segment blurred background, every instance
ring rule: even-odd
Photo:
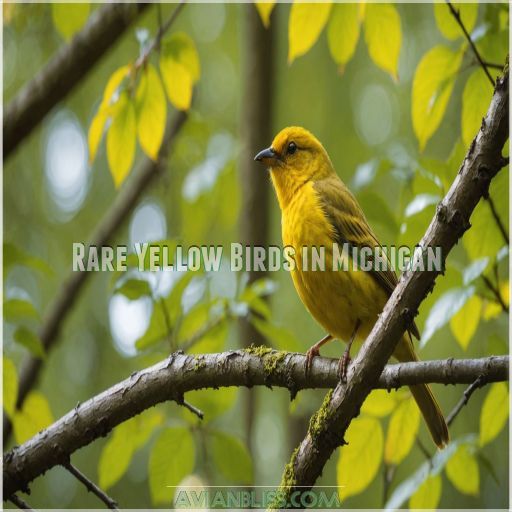
[[[196,45],[201,71],[187,119],[172,141],[168,163],[123,221],[110,243],[130,246],[135,242],[167,240],[185,245],[224,244],[245,240],[281,246],[279,210],[266,171],[252,164],[253,153],[269,145],[273,135],[287,125],[304,125],[324,144],[341,178],[352,188],[382,244],[415,244],[425,232],[439,199],[448,188],[468,148],[460,141],[463,92],[467,79],[477,68],[469,55],[461,64],[440,126],[421,153],[411,120],[412,84],[418,63],[430,48],[443,43],[453,48],[462,43],[444,39],[430,4],[397,4],[402,34],[397,81],[372,61],[361,33],[353,56],[342,71],[330,54],[326,29],[307,53],[288,64],[290,4],[276,5],[266,29],[253,5],[225,4],[186,4],[169,33],[185,32]],[[151,292],[132,295],[118,291],[126,277],[106,272],[91,273],[66,318],[53,349],[45,358],[33,403],[5,447],[22,442],[43,425],[136,371],[158,361],[202,331],[190,350],[195,353],[214,352],[262,343],[283,350],[304,351],[324,334],[297,298],[290,276],[283,271],[262,276],[230,272],[227,258],[220,273],[185,275],[128,271],[129,278],[148,281]],[[141,37],[152,38],[175,5],[149,6],[64,101],[58,104],[4,164],[4,301],[20,299],[33,305],[34,312],[4,318],[4,354],[20,374],[22,360],[41,349],[27,332],[37,333],[46,312],[71,270],[72,243],[87,241],[131,176],[116,190],[110,171],[104,141],[90,164],[87,135],[109,78],[118,67],[134,61],[139,54]],[[74,453],[72,462],[94,480],[104,484],[122,506],[133,508],[172,504],[168,489],[161,493],[149,482],[153,447],[165,448],[164,429],[185,429],[193,444],[182,456],[192,461],[186,479],[194,485],[277,485],[291,453],[305,435],[310,417],[321,404],[325,391],[302,391],[291,403],[288,390],[264,389],[226,389],[191,393],[185,398],[207,414],[202,423],[185,409],[167,402],[143,415],[149,426],[142,443],[124,446],[120,435],[112,448],[114,433]],[[418,327],[430,335],[419,351],[420,359],[480,357],[508,353],[508,312],[503,311],[479,274],[494,280],[508,306],[508,250],[486,203],[477,209],[472,228],[449,256],[447,270],[420,309]],[[66,42],[50,4],[7,4],[3,5],[3,89],[5,106]],[[504,508],[509,501],[509,439],[507,422],[488,443],[471,442],[471,460],[477,462],[478,484],[465,490],[442,469],[439,508]],[[347,498],[346,507],[381,508],[398,485],[416,471],[427,459],[415,440],[386,484],[386,475],[394,464],[381,460],[363,491]],[[31,485],[30,505],[39,508],[99,508],[99,502],[62,468],[54,468]],[[496,62],[502,65],[508,48],[508,5],[484,4],[478,6],[475,30]],[[470,433],[479,438],[482,406],[490,387],[477,391],[450,428],[453,440]],[[508,167],[490,190],[508,231]],[[445,414],[457,404],[465,386],[432,386]],[[175,314],[172,335],[157,333],[161,305],[174,301]],[[318,485],[335,485],[344,478],[337,470],[339,450],[327,465]],[[434,450],[424,424],[420,421],[417,437],[432,455]],[[386,439],[390,415],[396,404],[376,416]],[[335,342],[324,349],[324,355],[339,357],[343,347]],[[476,279],[467,278],[467,269],[478,260],[481,269]],[[486,83],[481,95],[488,104],[493,90]],[[138,147],[133,167],[146,157]],[[6,245],[17,257],[5,258]],[[89,16],[102,6],[91,4]],[[167,115],[178,116],[173,106]]]

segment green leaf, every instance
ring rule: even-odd
[[[145,333],[141,337],[136,340],[135,345],[136,349],[140,351],[144,350],[159,343],[168,336],[168,329],[165,316],[163,310],[162,302],[158,301],[153,304],[153,309],[148,327]]]
[[[136,300],[142,297],[147,296],[151,296],[151,288],[147,280],[142,279],[138,279],[132,278],[127,280],[120,286],[116,288],[115,293],[121,294],[125,296],[130,300]]]
[[[481,317],[482,309],[482,299],[475,295],[470,297],[464,305],[450,320],[450,326],[452,333],[463,350],[466,350],[468,345],[476,331]]]
[[[195,459],[195,452],[194,441],[190,432],[184,428],[167,428],[161,432],[153,446],[150,453],[148,470],[151,499],[153,504],[171,504],[175,491],[175,487],[179,484],[182,479],[193,471]]]
[[[479,442],[480,446],[484,446],[494,440],[501,431],[507,422],[509,414],[509,395],[507,385],[503,382],[493,384],[487,394],[483,404],[480,416],[480,435]]]
[[[11,323],[15,323],[24,320],[29,319],[33,319],[37,320],[40,318],[39,314],[35,308],[32,303],[26,300],[13,298],[14,299],[9,299],[4,302],[4,311],[3,309],[4,320]]]
[[[162,43],[160,55],[160,70],[166,92],[169,99],[174,106],[180,110],[188,110],[191,104],[193,85],[199,80],[200,74],[200,68],[199,57],[193,41],[189,36],[183,33],[176,33]]]
[[[236,400],[237,394],[237,388],[233,387],[228,387],[216,390],[212,389],[206,389],[190,391],[186,393],[186,400],[193,405],[200,409],[205,414],[202,423],[208,422],[224,413],[228,410],[232,408]],[[191,413],[188,409],[182,408],[183,417],[193,423],[200,421],[197,416]]]
[[[382,459],[383,445],[383,434],[381,425],[378,419],[367,417],[362,417],[352,420],[346,435],[349,446],[344,446],[341,450],[337,465],[337,483],[340,488],[340,495],[343,500],[350,496],[358,494],[368,487],[376,475]]]
[[[412,397],[401,401],[391,416],[388,428],[384,452],[384,460],[389,464],[400,464],[410,451],[414,443],[419,428],[420,418],[420,414],[419,409]]]
[[[164,134],[167,114],[167,106],[165,94],[160,78],[154,66],[148,64],[143,71],[137,90],[136,97],[137,127],[137,131],[140,144],[144,152],[151,158],[156,161]]]
[[[289,44],[288,63],[291,64],[294,59],[308,52],[318,39],[322,31],[328,20],[332,5],[331,3],[304,3],[296,0],[291,6],[288,29],[288,40]]]
[[[292,331],[285,327],[279,326],[251,315],[250,322],[258,331],[263,336],[276,348],[279,350],[295,351],[296,352],[301,350],[301,346],[300,343],[292,332]]]
[[[26,348],[30,351],[33,356],[43,359],[47,356],[46,355],[45,350],[39,337],[32,331],[25,327],[21,326],[15,332],[13,337],[15,341]]]
[[[382,69],[387,72],[396,80],[398,80],[398,63],[402,37],[400,17],[395,7],[391,4],[375,3],[368,3],[366,7],[364,22],[365,34],[365,39],[368,49],[369,54],[374,63]]]
[[[409,501],[409,510],[420,509],[426,509],[437,510],[441,498],[442,480],[440,475],[432,475],[427,478],[419,487],[415,493],[411,497]]]
[[[464,88],[462,99],[462,116],[461,125],[462,139],[464,144],[469,147],[473,139],[477,134],[482,124],[482,120],[486,115],[492,95],[493,89],[486,75],[482,69],[478,68],[469,77]]]
[[[196,334],[197,338],[187,352],[191,354],[196,354],[213,353],[222,351],[224,347],[228,334],[228,323],[222,320],[219,324],[211,326],[207,325],[203,327],[203,332]]]
[[[15,411],[12,417],[13,423],[13,428],[16,441],[20,445],[54,422],[53,417],[47,400],[41,392],[37,391],[31,391],[26,398],[24,402],[21,410]]]
[[[421,339],[420,346],[423,348],[433,335],[436,332],[449,322],[453,316],[457,314],[464,305],[475,292],[475,288],[472,286],[462,288],[454,288],[444,293],[437,301],[431,309],[426,320],[425,325]]]
[[[215,464],[224,477],[235,482],[250,485],[253,481],[253,470],[251,457],[246,447],[237,437],[218,431],[212,431],[210,435],[211,437],[211,446],[213,458]]]
[[[88,18],[90,11],[90,3],[53,3],[51,5],[53,22],[60,35],[68,42],[85,24]]]
[[[461,493],[476,496],[478,495],[480,481],[478,463],[476,458],[473,453],[473,447],[467,444],[460,444],[453,455],[448,461],[446,465],[446,474],[448,478],[457,490]]]
[[[328,43],[331,54],[336,63],[338,64],[340,71],[343,71],[347,63],[350,61],[354,54],[360,34],[360,22],[359,5],[354,3],[338,3],[333,6],[327,30]]]
[[[397,404],[396,400],[392,394],[386,390],[374,389],[366,398],[361,408],[361,413],[376,417],[384,417],[388,415],[393,411]]]
[[[412,118],[414,131],[418,140],[420,151],[424,149],[427,142],[438,128],[446,111],[447,105],[452,92],[457,74],[461,64],[464,53],[461,49],[453,51],[442,44],[431,49],[424,55],[415,71],[412,90]]]
[[[489,257],[484,257],[474,261],[464,269],[463,274],[463,285],[467,286],[484,273],[488,265],[489,261]]]
[[[52,275],[53,271],[47,263],[41,259],[28,255],[13,244],[4,242],[3,247],[3,261],[4,277],[12,267],[16,265],[20,265],[29,267],[48,275]]]
[[[255,5],[264,26],[267,28],[270,26],[270,17],[276,3],[275,0],[271,2],[255,2]]]
[[[116,188],[120,186],[128,174],[132,165],[135,153],[136,133],[135,110],[133,103],[130,99],[126,91],[121,93],[121,96],[116,104],[112,118],[112,122],[107,134],[107,156],[110,169]]]
[[[440,195],[432,194],[417,194],[414,198],[406,207],[404,213],[405,217],[410,217],[422,211],[429,206],[436,205],[441,199]]]
[[[14,414],[18,393],[18,380],[16,368],[12,360],[5,356],[3,356],[3,406],[6,413],[10,418]]]
[[[434,12],[437,26],[442,34],[447,38],[453,40],[464,36],[464,33],[451,12],[447,4],[439,2],[434,4]],[[454,1],[453,5],[459,12],[462,21],[467,30],[470,34],[475,26],[478,13],[478,4],[474,3],[455,3]]]
[[[99,484],[101,488],[108,489],[117,483],[126,472],[134,455],[135,451],[145,445],[156,427],[162,424],[164,418],[160,412],[155,410],[148,410],[139,415],[117,426],[114,430],[110,438],[103,448],[100,457],[98,465]]]

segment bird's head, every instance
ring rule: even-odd
[[[326,151],[317,138],[307,130],[301,127],[287,127],[280,131],[275,137],[270,147],[261,151],[255,156],[255,160],[261,162],[271,170],[271,177],[275,187],[281,207],[285,206],[294,194],[305,182],[323,178],[334,172],[332,164]]]

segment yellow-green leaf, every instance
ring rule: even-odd
[[[164,134],[167,111],[167,105],[165,95],[160,78],[155,68],[150,63],[143,71],[137,90],[136,99],[137,123],[137,131],[140,144],[145,153],[155,161],[157,158],[158,154]]]
[[[446,475],[457,490],[461,493],[476,496],[479,491],[479,470],[477,461],[470,446],[466,444],[461,444],[456,451],[448,461],[446,465]]]
[[[45,350],[39,337],[39,336],[29,329],[21,325],[15,332],[13,336],[15,341],[26,348],[36,357],[41,358],[45,358]]]
[[[163,42],[160,57],[160,70],[166,92],[172,104],[177,108],[181,110],[189,110],[191,103],[193,86],[200,76],[200,70],[199,57],[192,39],[187,35],[183,33],[178,33]]]
[[[492,87],[486,75],[482,69],[478,68],[473,73],[468,79],[464,88],[462,99],[462,119],[461,123],[462,139],[467,148],[469,146],[480,128],[482,121],[486,114],[492,94]]]
[[[371,483],[375,476],[382,460],[383,442],[383,434],[379,419],[367,417],[361,417],[353,420],[346,434],[348,445],[342,448],[337,466],[337,481],[341,499],[360,493]]]
[[[437,510],[441,496],[442,484],[441,474],[431,475],[425,480],[411,497],[409,501],[409,510],[420,509],[426,509]]]
[[[216,466],[225,477],[232,481],[244,484],[251,484],[253,479],[253,470],[251,457],[246,447],[237,437],[218,431],[211,432],[211,446],[213,458]]]
[[[503,381],[492,385],[484,401],[480,416],[480,436],[479,440],[480,446],[484,446],[496,438],[505,425],[509,415],[509,400],[508,387]]]
[[[270,24],[270,17],[276,3],[275,1],[271,2],[255,2],[255,5],[264,26],[268,28]]]
[[[107,157],[111,173],[113,177],[115,186],[119,187],[128,174],[132,165],[135,153],[136,135],[135,110],[133,103],[128,96],[127,92],[123,92],[117,103],[113,113],[112,122],[107,134]]]
[[[87,21],[90,11],[90,3],[54,3],[51,5],[52,11],[52,17],[54,25],[61,36],[66,40],[70,40],[83,26]]]
[[[91,122],[88,134],[89,156],[89,162],[92,163],[96,156],[98,148],[102,138],[106,122],[112,114],[115,109],[111,108],[116,102],[120,94],[115,95],[124,80],[128,75],[130,71],[130,66],[122,66],[115,71],[110,77],[105,88],[102,100],[97,112]]]
[[[333,6],[328,26],[327,34],[329,47],[332,57],[339,66],[341,72],[354,54],[360,34],[360,20],[359,5],[354,3],[340,3]]]
[[[39,314],[32,303],[27,300],[15,298],[5,300],[3,310],[4,320],[13,323],[28,319],[39,319]]]
[[[289,43],[288,62],[291,64],[295,58],[305,54],[314,45],[327,22],[332,7],[332,3],[304,3],[296,0],[291,7],[288,30],[288,39]]]
[[[389,464],[399,464],[411,450],[418,431],[420,419],[420,412],[412,396],[402,401],[397,407],[390,418],[384,452],[384,459]]]
[[[10,418],[14,414],[18,393],[18,380],[16,368],[12,360],[4,356],[3,359],[3,406],[5,411]]]
[[[14,433],[17,444],[23,443],[54,422],[53,417],[47,400],[41,392],[37,391],[32,391],[27,397],[24,402],[21,410],[15,411],[12,417]]]
[[[451,12],[448,6],[445,2],[440,2],[438,3],[434,3],[434,12],[437,25],[442,34],[447,38],[454,40],[460,37],[464,37],[464,33]],[[452,2],[452,4],[459,13],[462,21],[468,32],[471,33],[476,23],[478,12],[478,3],[464,3]]]
[[[482,309],[482,299],[475,295],[468,299],[468,300],[464,305],[450,320],[450,326],[452,333],[463,350],[465,351],[478,326],[481,317]]]
[[[391,4],[373,3],[366,5],[364,21],[365,35],[365,39],[368,49],[369,54],[374,63],[385,71],[391,74],[394,79],[398,81],[398,63],[402,37],[401,28],[400,17],[395,7]]]
[[[391,413],[397,404],[397,403],[392,394],[386,390],[379,389],[375,389],[368,395],[361,408],[361,413],[377,417],[384,417]]]
[[[194,442],[192,436],[188,430],[183,428],[167,428],[158,437],[150,453],[148,470],[150,491],[153,504],[165,504],[170,505],[175,492],[175,488],[185,476],[191,473],[194,467],[195,457],[195,451]]]
[[[428,51],[421,60],[415,72],[412,90],[412,118],[414,131],[418,140],[421,152],[425,147],[427,142],[439,126],[445,113],[454,85],[457,73],[460,67],[464,51],[454,51],[440,44]]]

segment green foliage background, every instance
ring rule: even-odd
[[[198,354],[239,347],[235,318],[247,315],[275,348],[303,351],[323,334],[303,308],[285,271],[247,289],[243,275],[185,275],[172,290],[158,296],[156,279],[131,271],[128,278],[106,273],[93,274],[63,328],[58,346],[46,359],[42,380],[19,413],[13,407],[20,362],[27,351],[42,355],[36,333],[43,314],[70,267],[73,242],[85,241],[118,193],[109,170],[115,168],[103,141],[91,166],[87,165],[84,199],[74,211],[62,209],[52,191],[49,151],[52,133],[65,122],[73,123],[84,145],[110,75],[139,56],[140,42],[154,37],[158,28],[158,9],[152,6],[74,92],[52,113],[4,166],[4,410],[14,418],[16,443],[23,441],[76,405],[139,369],[168,355],[171,349],[195,341],[190,350]],[[292,25],[288,38],[291,5],[277,5],[269,21],[276,26],[273,131],[295,124],[307,127],[323,142],[340,176],[355,193],[383,244],[414,244],[421,238],[435,210],[435,205],[451,183],[491,98],[492,88],[444,13],[428,4],[400,4],[376,15],[367,4],[364,22],[355,9],[352,14],[361,31],[340,42],[334,37],[336,10],[352,8],[338,5],[315,18],[318,30],[313,35]],[[320,405],[324,392],[304,391],[290,404],[288,391],[257,389],[254,438],[246,439],[242,422],[245,390],[225,389],[191,393],[185,398],[207,414],[202,424],[187,410],[169,402],[123,424],[111,434],[74,454],[72,461],[129,508],[171,504],[173,486],[187,478],[187,483],[276,485],[291,452],[305,434],[309,417]],[[129,244],[162,223],[158,238],[190,245],[235,243],[240,206],[237,160],[240,152],[241,54],[244,37],[241,4],[186,5],[171,32],[188,34],[199,55],[200,71],[188,120],[174,142],[168,169],[118,233],[115,243]],[[421,308],[418,323],[423,334],[421,359],[475,357],[508,353],[508,319],[483,283],[482,272],[494,281],[508,304],[508,252],[486,202],[473,214],[473,227],[449,257],[447,270]],[[429,505],[450,508],[504,508],[508,502],[508,386],[502,384],[478,390],[451,427],[452,457],[439,462],[422,487],[421,479],[413,486],[411,506]],[[434,454],[426,429],[406,392],[372,395],[347,434],[349,444],[329,462],[318,485],[346,484],[346,507],[383,507],[384,463],[397,465],[390,493],[426,463],[415,436]],[[4,6],[4,98],[5,104],[83,24],[95,6],[8,4]],[[502,65],[508,48],[508,5],[484,4],[467,17],[485,59]],[[32,505],[38,508],[100,506],[63,468],[55,468],[32,484]],[[134,303],[147,312],[149,328],[128,351],[112,331],[113,300],[121,301],[127,319]],[[508,230],[508,167],[491,186],[491,196]],[[461,397],[463,386],[433,386],[446,414]],[[420,75],[420,60],[438,45],[444,45],[445,65],[435,62]],[[176,105],[166,83],[165,64],[153,55],[149,60],[160,72],[170,101],[166,114],[174,116]],[[280,222],[276,201],[272,201],[271,244],[280,245]],[[402,35],[398,42],[384,34],[374,42],[381,18]],[[339,357],[341,345],[331,344],[324,354]],[[414,99],[415,80],[428,92]],[[311,44],[292,51],[294,37]],[[161,15],[166,20],[173,6],[163,4]],[[132,159],[135,163],[144,155],[138,146]],[[157,216],[140,216],[144,206]],[[399,61],[392,58],[398,43]],[[269,295],[270,307],[260,299]],[[431,117],[440,117],[438,129]]]

